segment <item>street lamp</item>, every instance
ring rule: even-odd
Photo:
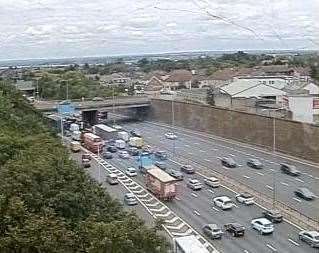
[[[101,180],[101,169],[100,162],[98,162],[98,181],[100,184]],[[97,153],[99,159],[100,157],[100,145],[98,145],[98,151],[97,149],[98,153],[98,155]]]
[[[172,108],[171,106],[172,116],[172,133],[174,134],[175,117],[174,101],[174,95],[172,95],[172,102],[171,104]],[[175,156],[176,148],[176,140],[174,137],[173,142],[173,153]]]

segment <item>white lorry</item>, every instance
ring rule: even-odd
[[[125,149],[126,145],[126,142],[123,140],[116,140],[115,142],[115,146],[119,149]]]
[[[124,131],[120,131],[119,133],[118,131],[118,138],[125,141],[125,142],[129,141],[129,134],[128,133]]]

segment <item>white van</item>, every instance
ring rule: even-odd
[[[123,140],[116,140],[115,142],[115,146],[119,149],[125,149],[126,145],[126,142]]]
[[[205,178],[204,181],[205,184],[211,187],[216,188],[220,186],[220,182],[219,179],[218,179],[214,177],[208,177],[210,178]]]
[[[106,181],[111,185],[115,185],[119,183],[118,180],[117,175],[112,173],[111,173],[107,175]]]

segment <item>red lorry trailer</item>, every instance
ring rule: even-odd
[[[98,152],[102,153],[104,144],[103,140],[98,136],[94,134],[90,133],[86,133],[84,134],[83,135],[83,146],[89,150],[94,153],[98,153]]]
[[[154,194],[154,196],[161,200],[171,200],[175,198],[176,194],[177,180],[164,171],[154,166],[154,168],[148,169],[146,172],[146,187],[150,192]]]

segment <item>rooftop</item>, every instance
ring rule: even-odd
[[[153,177],[157,178],[162,182],[166,183],[167,182],[172,182],[177,180],[162,170],[158,168],[153,168],[148,170],[147,169],[147,173],[153,176]]]

